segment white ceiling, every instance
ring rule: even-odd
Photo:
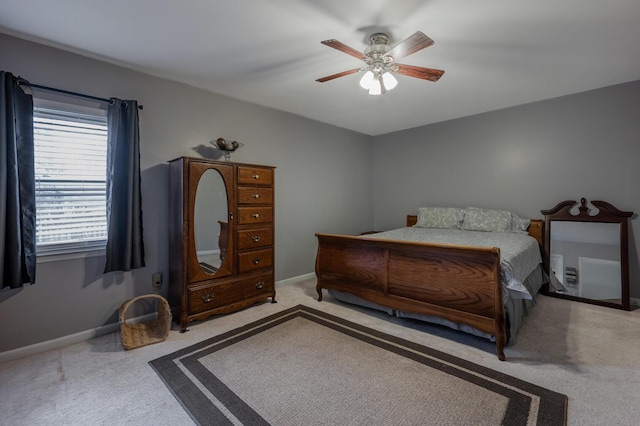
[[[90,56],[249,102],[282,110],[372,136],[478,113],[640,79],[640,0],[213,0],[1,0],[0,5],[0,32],[20,37]],[[358,50],[364,50],[368,35],[378,29],[388,29],[394,45],[419,30],[434,40],[436,44],[403,59],[401,63],[445,70],[444,76],[436,83],[398,75],[398,87],[382,96],[372,97],[358,86],[360,73],[319,84],[316,78],[359,67],[363,62],[319,43],[332,37]]]

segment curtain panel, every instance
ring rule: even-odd
[[[108,235],[106,251],[105,273],[113,271],[128,271],[145,266],[141,202],[139,131],[138,105],[136,100],[123,100],[111,98],[107,114],[108,130],[107,169],[106,186]]]
[[[19,85],[20,79],[5,71],[0,71],[0,276],[2,280],[1,287],[20,288],[26,283],[33,284],[36,278],[36,235],[35,216],[36,212],[35,195],[33,114],[33,100],[31,95],[25,93]]]

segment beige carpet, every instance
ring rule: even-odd
[[[526,381],[567,395],[569,399],[568,425],[637,425],[640,415],[640,310],[627,312],[542,296],[520,331],[516,345],[506,348],[507,362],[500,362],[495,355],[495,346],[487,341],[438,327],[400,319],[339,303],[326,294],[323,302],[316,302],[315,279],[277,286],[278,304],[264,303],[230,315],[191,325],[188,333],[180,334],[176,326],[165,342],[124,352],[117,333],[17,360],[0,364],[0,425],[185,425],[194,423],[147,362],[265,317],[301,304],[398,337],[421,344]]]

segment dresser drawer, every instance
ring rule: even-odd
[[[269,227],[270,228],[260,228],[248,230],[242,230],[238,231],[238,244],[237,246],[238,250],[256,249],[258,248],[272,246],[273,244],[273,228]]]
[[[273,264],[273,248],[256,250],[238,253],[238,269],[239,273],[243,273],[255,270],[271,267]]]
[[[273,169],[264,168],[247,166],[238,166],[238,185],[273,185],[274,179],[273,180],[274,174]]]
[[[251,205],[258,204],[273,204],[273,188],[269,187],[238,187],[238,203],[241,204]]]
[[[267,298],[274,289],[274,285],[273,274],[269,273],[241,279],[236,281],[219,284],[212,284],[191,288],[189,290],[189,310],[190,314],[196,314],[242,301],[264,293]]]
[[[238,225],[256,224],[271,223],[273,220],[273,207],[238,207]]]

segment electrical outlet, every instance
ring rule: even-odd
[[[157,289],[161,287],[162,283],[162,274],[161,272],[157,272],[152,275],[152,286]]]

